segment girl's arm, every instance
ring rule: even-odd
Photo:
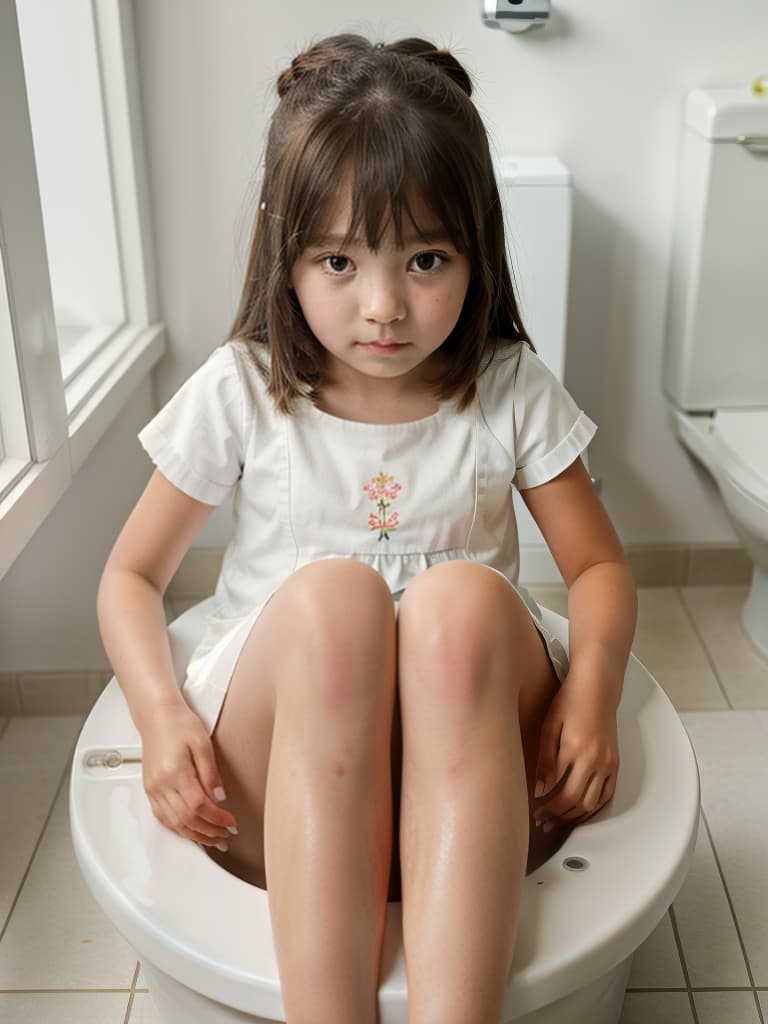
[[[195,841],[214,845],[229,837],[228,826],[235,826],[233,815],[216,805],[221,782],[211,741],[205,725],[186,703],[178,686],[172,659],[162,597],[180,562],[214,507],[197,501],[174,486],[156,469],[114,545],[102,575],[97,598],[97,614],[103,644],[128,704],[131,716],[142,738],[143,780],[154,813],[164,825]]]
[[[559,818],[570,823],[591,815],[613,795],[619,765],[615,718],[636,623],[637,596],[621,543],[579,457],[572,465],[548,483],[521,491],[522,497],[543,533],[568,588],[569,644],[570,669],[542,728],[537,795],[544,798],[536,819]],[[560,783],[564,783],[556,795],[546,796]]]
[[[113,547],[102,574],[97,597],[97,614],[103,644],[127,701],[133,721],[140,732],[159,707],[183,704],[172,661],[163,603],[165,590],[192,542],[214,508],[195,500],[171,484],[159,470],[155,471]]]

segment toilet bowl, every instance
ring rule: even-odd
[[[631,656],[617,717],[621,765],[615,796],[595,817],[574,829],[558,852],[524,880],[516,949],[501,1020],[525,1024],[617,1024],[633,953],[654,929],[683,884],[694,849],[699,819],[699,776],[690,740],[670,700],[642,665]],[[135,949],[161,1019],[167,1024],[233,1024],[237,1022],[285,1021],[266,892],[229,874],[213,862],[200,847],[163,827],[153,815],[141,781],[141,742],[115,678],[97,700],[81,732],[74,755],[70,791],[71,826],[75,853],[88,886],[116,928]],[[380,1024],[407,1024],[407,992],[400,903],[388,903],[378,999]],[[202,631],[210,598],[187,611],[168,627],[178,679]],[[544,608],[544,624],[567,646],[567,620]]]
[[[742,623],[750,639],[764,656],[768,658],[768,450],[765,445],[768,434],[768,408],[718,410],[712,414],[693,414],[674,410],[675,429],[678,437],[692,454],[702,463],[716,482],[727,513],[734,530],[754,564],[750,591],[741,612]]]

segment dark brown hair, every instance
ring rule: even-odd
[[[312,396],[320,385],[321,348],[309,327],[288,281],[291,268],[307,242],[317,236],[347,168],[351,169],[352,215],[345,246],[363,222],[367,247],[376,252],[391,215],[398,247],[402,246],[403,211],[414,222],[408,197],[421,199],[469,262],[471,278],[459,321],[441,348],[450,356],[449,367],[435,394],[442,400],[457,397],[462,410],[474,399],[476,377],[489,364],[500,341],[521,340],[531,344],[520,317],[506,257],[502,209],[484,125],[471,99],[472,85],[467,72],[450,52],[418,37],[375,46],[359,35],[343,34],[321,40],[296,57],[277,77],[278,104],[268,131],[261,192],[240,305],[228,338],[246,339],[256,356],[261,345],[270,347],[270,371],[261,365],[277,410],[288,413],[299,395]]]

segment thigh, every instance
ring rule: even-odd
[[[420,574],[406,590],[398,615],[398,653],[402,673],[405,665],[424,658],[429,662],[444,666],[444,676],[434,679],[440,690],[449,688],[454,667],[481,668],[492,661],[496,664],[503,658],[510,687],[516,690],[522,744],[528,761],[538,752],[538,730],[549,706],[559,687],[559,682],[542,637],[527,606],[516,590],[502,574],[480,563],[458,560],[438,564]],[[417,673],[411,693],[402,694],[404,709],[412,706],[415,713],[427,716],[433,695],[419,682]],[[476,671],[466,675],[475,679],[475,685],[482,693],[483,682]]]
[[[264,811],[276,712],[281,698],[281,682],[286,664],[302,653],[319,666],[324,648],[334,648],[334,636],[355,632],[355,620],[364,619],[370,607],[371,633],[380,644],[383,630],[380,606],[382,593],[389,595],[379,574],[355,561],[329,559],[299,569],[275,592],[252,627],[233,672],[221,712],[211,739],[227,798],[223,805],[234,814],[240,834],[230,841],[227,854],[208,847],[209,856],[232,873],[266,890],[264,846]],[[337,645],[345,658],[353,647],[349,636]],[[284,691],[283,696],[304,711],[307,702]]]
[[[239,834],[229,841],[229,850],[226,854],[213,847],[206,847],[207,854],[229,872],[265,890],[263,825],[265,796],[275,717],[275,693],[270,668],[272,660],[279,655],[279,640],[285,633],[286,621],[291,615],[290,602],[279,588],[257,618],[243,646],[229,683],[220,714],[211,737],[217,764],[227,797],[222,805],[235,815]]]
[[[417,577],[405,593],[398,620],[399,659],[408,658],[407,644],[419,645],[437,627],[431,642],[445,647],[446,672],[450,672],[451,657],[457,660],[463,656],[451,649],[473,646],[479,658],[484,650],[504,652],[510,667],[510,684],[518,688],[518,714],[530,810],[532,815],[541,726],[560,684],[543,639],[525,603],[511,584],[500,574],[480,564],[459,561],[438,564]],[[531,816],[529,872],[549,857],[564,840],[565,834],[554,832],[546,834],[536,827]],[[411,695],[404,695],[405,714],[414,713],[429,724],[428,702],[411,700]],[[403,721],[403,734],[419,735],[419,722]],[[456,600],[456,593],[461,593],[461,601]]]

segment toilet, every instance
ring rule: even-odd
[[[654,929],[683,884],[694,849],[699,819],[699,776],[690,741],[673,705],[643,666],[631,656],[617,716],[621,765],[615,796],[595,817],[574,829],[558,852],[523,882],[517,943],[501,1021],[519,1024],[618,1024],[633,953]],[[74,756],[70,789],[71,830],[77,859],[89,888],[113,924],[135,950],[160,1019],[166,1024],[240,1024],[285,1020],[266,892],[237,878],[218,866],[201,848],[159,824],[143,791],[140,740],[117,682],[113,678],[95,704],[80,735]],[[388,903],[378,999],[380,1024],[407,1024],[407,991],[400,903]],[[211,597],[186,612],[168,627],[173,658],[179,681],[204,624]],[[543,608],[544,623],[567,648],[567,620]]]
[[[758,650],[768,659],[768,312],[768,288],[765,271],[766,243],[768,239],[768,96],[743,88],[693,90],[686,99],[675,212],[663,378],[664,390],[671,402],[675,435],[714,480],[735,533],[754,564],[751,588],[741,614],[744,629]]]
[[[634,950],[651,934],[680,889],[692,858],[699,822],[699,778],[692,747],[673,705],[642,665],[631,656],[617,717],[621,766],[614,798],[595,816],[573,830],[557,853],[524,880],[514,961],[505,996],[502,1021],[518,1024],[618,1024]],[[74,753],[70,791],[70,815],[74,849],[86,882],[106,914],[135,951],[163,1024],[242,1024],[285,1020],[266,892],[225,872],[197,845],[168,830],[155,819],[143,789],[140,740],[116,679],[111,680],[88,716]],[[549,369],[563,379],[571,209],[571,175],[555,157],[504,157],[497,167],[524,318]],[[380,1024],[407,1024],[407,990],[400,903],[388,903],[378,998]],[[203,633],[212,597],[185,612],[168,627],[174,664],[180,685],[191,653]],[[543,608],[544,625],[568,648],[567,620]],[[521,549],[541,537],[521,516]]]

